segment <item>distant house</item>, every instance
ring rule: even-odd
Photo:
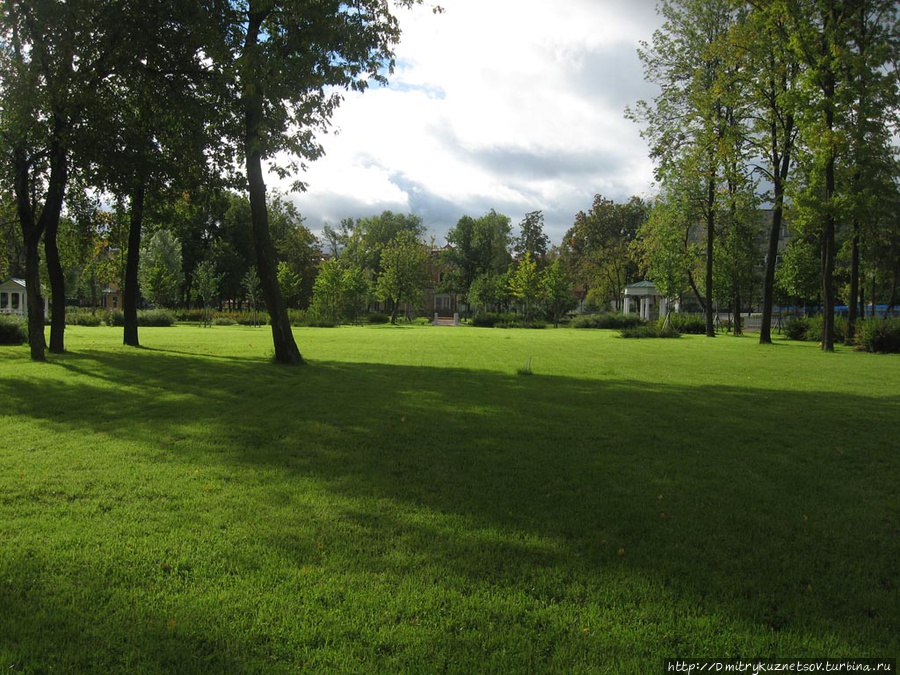
[[[101,290],[100,304],[101,308],[108,310],[119,310],[123,308],[124,300],[124,293],[116,282],[110,282],[105,289]]]
[[[23,279],[13,278],[0,284],[0,314],[6,314],[23,315],[27,314],[28,300],[26,285]],[[46,296],[43,298],[45,318],[48,314],[48,300]]]

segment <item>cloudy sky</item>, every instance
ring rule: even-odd
[[[590,209],[594,193],[617,200],[651,194],[652,168],[637,125],[623,117],[624,106],[655,96],[655,89],[643,81],[641,65],[636,53],[639,41],[648,40],[659,23],[654,0],[440,0],[446,13],[436,16],[427,7],[400,13],[403,37],[397,49],[397,66],[389,87],[348,95],[333,119],[335,132],[321,138],[327,155],[310,166],[304,177],[309,191],[292,196],[313,232],[347,217],[360,218],[389,210],[420,215],[438,243],[463,214],[477,217],[493,209],[510,217],[515,227],[529,211],[542,210],[552,243],[559,243],[578,211]]]

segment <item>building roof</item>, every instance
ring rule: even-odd
[[[24,280],[16,278],[12,278],[0,284],[0,288],[7,290],[26,290],[26,285]]]

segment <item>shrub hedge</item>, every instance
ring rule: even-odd
[[[19,317],[7,315],[0,315],[0,345],[21,345],[27,341],[27,333],[25,321]]]
[[[671,326],[664,328],[655,323],[651,323],[635,327],[622,329],[619,335],[623,338],[680,338],[681,334]]]
[[[896,318],[883,319],[874,317],[861,320],[857,325],[856,340],[859,349],[869,352],[878,353],[900,353],[900,319]]]
[[[605,313],[600,314],[580,315],[574,318],[570,324],[572,328],[591,329],[618,329],[618,330],[635,328],[646,324],[639,316],[631,314]]]

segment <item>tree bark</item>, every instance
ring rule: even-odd
[[[852,226],[852,241],[850,279],[850,297],[848,301],[848,310],[847,333],[845,337],[845,343],[849,345],[854,344],[855,340],[856,325],[858,317],[858,311],[860,292],[860,286],[859,282],[860,274],[860,223],[858,218],[854,218]]]
[[[277,280],[277,254],[270,234],[266,198],[266,191],[262,168],[263,123],[264,119],[263,94],[260,90],[262,78],[252,77],[259,66],[257,57],[259,34],[265,13],[250,11],[243,56],[247,59],[243,84],[242,101],[245,117],[245,154],[251,212],[251,221],[256,252],[258,273],[263,295],[270,317],[276,362],[289,365],[304,364],[303,359],[293,337],[285,303]]]
[[[128,244],[123,294],[123,309],[124,319],[123,342],[126,346],[140,347],[137,310],[140,296],[139,279],[139,266],[145,191],[143,183],[139,182],[135,187],[130,199],[131,203]]]
[[[834,352],[834,327],[835,297],[833,280],[836,254],[836,231],[834,198],[836,193],[836,182],[835,171],[836,159],[832,147],[825,169],[825,196],[826,210],[824,222],[823,252],[823,274],[822,278],[824,307],[823,320],[822,351]],[[825,101],[825,113],[827,133],[832,134],[834,127],[835,86],[835,74],[829,71],[825,75],[823,86],[823,94]]]
[[[707,186],[706,224],[707,234],[706,269],[705,307],[706,325],[706,337],[716,337],[713,316],[713,269],[714,253],[713,249],[714,243],[715,213],[715,177],[709,176]]]
[[[44,313],[40,279],[40,259],[39,248],[42,232],[42,223],[35,219],[33,206],[30,198],[29,183],[30,164],[25,149],[20,146],[13,148],[17,210],[25,249],[25,279],[27,299],[27,311],[28,337],[31,360],[36,361],[46,361],[46,344],[44,332]]]
[[[776,171],[774,175],[773,186],[774,203],[772,224],[770,228],[764,281],[763,314],[761,323],[759,344],[772,344],[771,329],[774,300],[774,292],[779,240],[783,223],[785,182],[789,174],[792,148],[793,144],[793,117],[788,114],[784,126],[784,144],[779,158],[776,139],[777,133],[773,127],[773,157]]]
[[[62,134],[61,126],[58,122],[54,128],[54,138],[51,145],[51,169],[48,186],[47,198],[40,218],[43,223],[45,253],[51,290],[51,329],[49,350],[53,353],[61,353],[65,351],[64,335],[66,323],[66,304],[65,277],[61,265],[57,241],[57,237],[68,174],[68,157],[58,136]]]

